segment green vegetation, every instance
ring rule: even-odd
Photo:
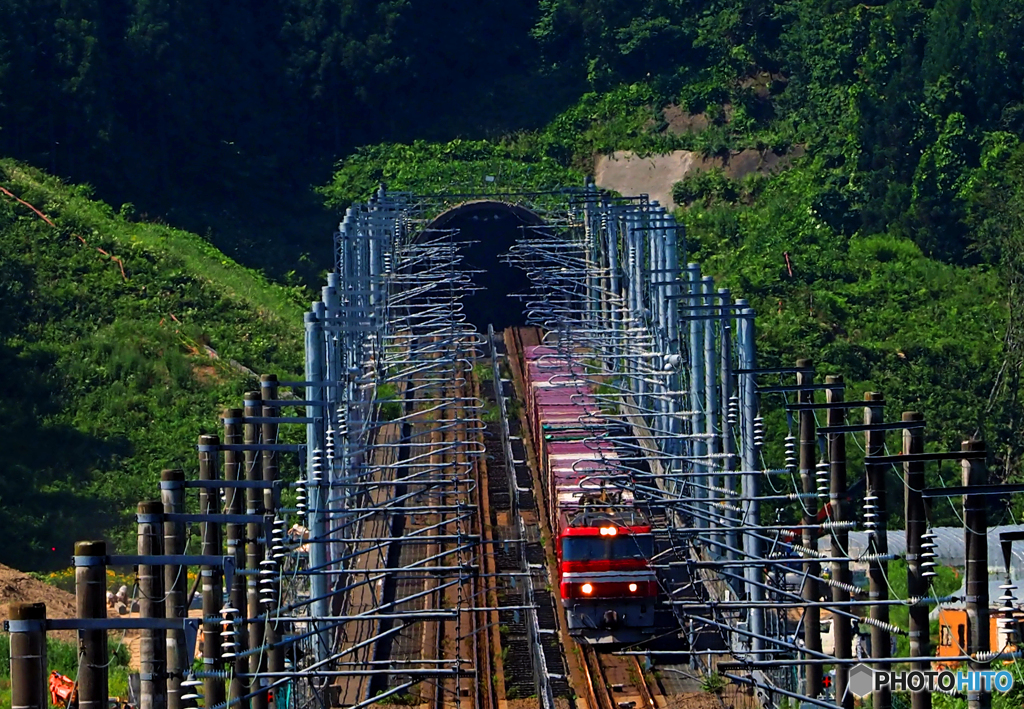
[[[265,269],[282,283],[318,286],[330,259],[331,213],[372,192],[379,182],[424,192],[542,190],[582,184],[601,152],[690,150],[715,169],[686,177],[674,189],[691,259],[759,311],[758,338],[763,365],[788,365],[795,356],[814,357],[822,374],[844,373],[850,399],[871,390],[884,392],[890,416],[911,408],[925,413],[931,449],[953,449],[966,435],[982,435],[993,451],[990,468],[999,480],[1022,480],[1021,395],[1024,229],[1024,0],[687,0],[527,0],[431,3],[287,0],[275,5],[0,0],[0,153],[25,162],[0,161],[0,185],[52,216],[54,226],[0,194],[0,423],[12,444],[0,452],[0,526],[10,540],[2,561],[33,570],[63,566],[72,540],[112,531],[165,466],[193,466],[189,443],[262,372],[298,373],[304,293],[235,264]],[[727,158],[743,148],[757,150],[777,171],[737,178]],[[768,419],[769,464],[779,464],[783,414]],[[90,185],[113,209],[23,163]],[[397,417],[401,404],[382,389],[383,414]],[[207,238],[144,222],[154,218],[193,229]],[[959,475],[929,467],[930,485]],[[930,521],[956,523],[940,504]]]
[[[1003,693],[996,692],[992,694],[992,709],[1018,709],[1024,701],[1024,671],[1019,663],[1008,663],[998,669],[1005,669],[1011,672],[1014,678],[1013,687],[1009,692]],[[967,709],[968,705],[966,698],[954,697],[937,692],[932,695],[932,703],[933,709]],[[909,694],[906,694],[906,706],[910,707],[909,700]],[[997,669],[994,664],[993,669]]]
[[[726,687],[727,681],[722,675],[717,672],[712,672],[712,673],[705,675],[701,678],[701,688],[704,692],[716,694]]]
[[[962,578],[952,568],[945,566],[938,566],[934,569],[938,575],[933,579],[929,595],[933,597],[947,597],[955,594],[961,588]],[[904,560],[889,561],[887,575],[890,598],[907,600],[907,566]],[[902,628],[907,628],[909,623],[909,607],[900,605],[890,606],[889,615],[890,622]],[[909,638],[900,634],[897,639],[897,656],[909,656]],[[939,634],[938,620],[932,620],[930,626],[930,632],[933,645],[938,642]]]
[[[500,421],[500,417],[501,411],[497,404],[490,401],[488,401],[483,404],[482,411],[480,415],[480,420],[485,423],[496,423]]]
[[[491,382],[494,378],[493,368],[490,362],[485,360],[476,363],[473,368],[473,375],[478,382]]]
[[[115,636],[111,636],[109,643],[109,696],[127,698],[130,653],[128,647],[119,641]],[[73,679],[77,678],[79,662],[77,644],[62,641],[49,637],[47,641],[47,649],[48,671],[55,671]],[[10,635],[0,633],[0,709],[11,709],[10,683]]]
[[[378,387],[376,393],[376,400],[379,404],[379,415],[382,421],[392,421],[398,418],[402,415],[402,406],[401,399],[398,398],[398,392],[397,388],[394,384],[386,383]]]
[[[8,441],[0,456],[5,473],[0,484],[0,526],[9,541],[0,560],[18,568],[47,570],[65,566],[74,541],[106,534],[133,547],[134,534],[117,526],[140,500],[156,495],[154,480],[161,468],[197,466],[191,445],[200,433],[218,433],[218,413],[226,405],[237,405],[258,374],[272,371],[289,377],[301,371],[301,292],[268,284],[261,276],[238,266],[196,236],[164,227],[131,222],[89,198],[86,189],[69,187],[15,162],[1,161],[0,186],[49,215],[53,227],[20,203],[0,194],[0,365],[5,371],[0,416]]]

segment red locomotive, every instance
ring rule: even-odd
[[[524,347],[528,416],[547,490],[551,528],[557,532],[556,545],[561,604],[566,611],[570,633],[584,643],[603,645],[638,642],[654,631],[659,582],[650,562],[655,550],[650,521],[635,503],[631,492],[613,480],[627,481],[614,444],[602,437],[610,430],[591,387],[580,375],[580,369],[549,346]]]

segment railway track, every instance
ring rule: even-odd
[[[555,594],[548,592],[551,599],[552,621],[556,621],[564,647],[573,649],[575,670],[572,674],[577,696],[583,698],[590,709],[658,709],[654,698],[661,693],[656,684],[650,682],[635,656],[614,656],[596,652],[593,647],[579,644],[564,631],[567,626],[564,612]],[[534,327],[520,327],[506,333],[505,340],[517,391],[521,397],[526,395],[523,375],[522,354],[525,347],[542,344],[542,331]],[[524,460],[529,459],[532,470],[525,467],[525,474],[531,477],[531,488],[536,485],[543,490],[543,471],[539,471],[529,438],[529,428],[523,426]],[[542,507],[535,511],[538,526],[548,540],[555,539],[547,521],[549,517],[545,509],[547,502],[541,497],[534,500]],[[552,555],[545,560],[545,573],[554,580],[548,587],[557,588]]]
[[[654,699],[654,693],[636,657],[617,657],[595,652],[590,646],[582,648],[590,687],[597,709],[657,709]]]
[[[487,635],[482,617],[477,569],[481,569],[478,472],[479,444],[471,373],[472,335],[443,329],[427,336],[401,332],[390,355],[402,401],[398,419],[384,427],[392,432],[368,457],[375,472],[366,485],[365,521],[349,548],[357,560],[348,575],[360,583],[345,596],[346,613],[382,614],[380,619],[348,623],[336,646],[349,666],[372,662],[375,670],[364,677],[339,680],[332,705],[364,706],[374,702],[425,705],[435,709],[494,709],[493,695],[489,690],[490,663],[478,637]]]
[[[541,707],[568,706],[572,696],[556,616],[556,604],[547,567],[547,557],[531,472],[517,412],[521,409],[516,397],[505,340],[490,331],[490,375],[485,399],[489,412],[486,433],[488,480],[494,538],[507,541],[495,544],[494,562],[500,578],[498,583],[499,617],[506,700],[534,698]]]

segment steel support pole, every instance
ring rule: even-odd
[[[651,278],[655,280],[656,285],[652,293],[653,304],[656,308],[658,327],[659,349],[664,352],[668,346],[667,298],[668,279],[667,266],[668,268],[666,233],[665,226],[667,219],[664,208],[658,207],[654,212],[652,228],[653,262],[654,271]]]
[[[682,291],[678,280],[679,272],[678,234],[682,232],[682,225],[674,225],[674,220],[670,217],[666,217],[666,279],[670,284],[665,292],[667,296],[676,296]],[[680,354],[678,308],[678,300],[673,297],[667,299],[667,325],[670,348],[673,353]]]
[[[698,308],[692,307],[691,314],[689,340],[689,356],[690,372],[689,383],[692,429],[693,434],[702,434],[706,432],[705,397],[704,322],[698,318],[701,312]],[[696,526],[707,529],[709,526],[707,515],[712,511],[706,501],[709,496],[708,486],[711,480],[708,476],[709,466],[701,459],[707,456],[707,444],[704,438],[696,438],[693,442],[693,456],[700,461],[693,464],[697,475],[694,496],[697,500],[695,506],[702,515],[697,521]],[[699,306],[704,299],[699,296],[704,292],[699,265],[691,262],[687,268],[689,276],[691,306]]]
[[[227,697],[236,706],[245,709],[249,708],[249,700],[244,698],[248,693],[243,677],[248,671],[248,660],[243,654],[249,647],[248,627],[241,619],[246,617],[247,602],[246,591],[246,578],[240,574],[236,574],[231,584],[229,606],[235,610],[233,629],[232,668]],[[236,569],[245,569],[245,524],[227,524],[227,553],[233,555]],[[224,444],[229,445],[240,445],[243,439],[242,424],[244,411],[240,409],[227,409],[223,411],[224,429]],[[224,450],[224,473],[226,481],[245,480],[242,458],[237,451]],[[227,514],[242,515],[245,495],[243,488],[225,488]]]
[[[378,325],[376,316],[381,304],[381,295],[379,291],[380,255],[385,238],[385,221],[387,217],[384,211],[386,200],[386,194],[383,188],[378,190],[376,202],[373,207],[370,216],[370,227],[368,236],[369,260],[368,265],[369,287],[369,304],[373,317],[371,321],[374,325]]]
[[[722,451],[726,456],[724,460],[724,470],[728,473],[738,471],[738,462],[735,433],[735,413],[729,406],[734,393],[732,367],[732,321],[730,314],[731,297],[729,289],[719,289],[720,323],[721,401]],[[727,559],[734,562],[739,559],[740,540],[739,531],[734,529],[741,524],[734,505],[726,506],[727,530]],[[731,493],[736,493],[737,481],[736,476],[728,474],[724,476],[723,487]]]
[[[709,437],[705,439],[705,449],[708,456],[707,470],[708,474],[706,480],[716,486],[723,486],[723,481],[716,473],[719,464],[714,456],[721,452],[720,443],[718,409],[719,402],[717,380],[719,365],[715,334],[715,318],[709,317],[702,323],[703,341],[704,380],[703,386],[704,394],[705,426],[704,431]],[[714,313],[711,307],[714,303],[714,282],[712,277],[706,275],[702,280],[702,289],[704,296],[701,301],[705,307],[704,313],[710,316]],[[725,524],[724,516],[716,512],[714,504],[709,504],[707,511],[714,521],[710,525],[720,531],[713,538],[721,543],[725,543],[725,536],[722,530]],[[721,556],[721,547],[717,547],[715,554]],[[709,497],[719,495],[709,491]]]
[[[816,496],[801,499],[802,517],[802,543],[805,548],[817,549],[817,533],[811,528],[817,515],[815,466],[817,450],[816,424],[813,411],[805,408],[799,411],[799,471],[803,494]],[[808,605],[803,612],[804,641],[806,649],[813,653],[821,653],[820,608],[816,605]],[[798,403],[813,403],[813,391],[807,387],[813,384],[815,375],[813,360],[800,358],[796,363],[797,373]],[[803,566],[807,573],[803,581],[801,597],[810,604],[816,604],[821,597],[818,578],[821,572],[819,563],[813,559]],[[822,691],[822,669],[820,665],[808,664],[805,670],[805,695],[816,699]]]
[[[7,615],[12,624],[10,631],[10,671],[11,689],[10,706],[19,709],[49,709],[48,684],[48,667],[46,633],[46,608],[44,603],[10,603]]]
[[[743,477],[742,484],[742,500],[743,516],[741,522],[744,526],[760,525],[759,480],[757,453],[754,438],[755,420],[757,413],[757,392],[756,375],[751,371],[756,368],[755,329],[755,310],[746,307],[747,301],[738,299],[736,303],[740,310],[738,322],[741,367],[749,371],[741,377],[742,388],[741,417]],[[744,534],[744,551],[748,565],[744,567],[744,576],[747,582],[747,599],[758,604],[764,600],[764,592],[761,580],[761,568],[758,562],[763,556],[761,536],[752,534]],[[752,648],[754,660],[765,660],[766,643],[764,637],[764,608],[754,607],[749,610],[749,628],[752,639]]]
[[[829,521],[841,523],[850,518],[847,501],[847,474],[846,433],[828,435],[828,448],[830,472]],[[848,659],[852,657],[852,629],[849,620],[841,616],[833,615],[834,652],[837,659]],[[832,602],[839,604],[847,603],[852,599],[847,588],[852,584],[848,562],[832,562],[832,578],[847,587],[831,586]],[[848,689],[849,669],[848,664],[837,664],[836,669],[836,684],[835,695],[838,705],[846,709],[853,709],[855,697]],[[849,556],[849,532],[840,525],[831,530],[833,559],[845,558]],[[837,407],[828,409],[827,422],[828,427],[844,425],[845,409]],[[842,403],[844,390],[839,388],[826,390],[827,403]],[[843,376],[826,376],[826,384],[842,385]]]
[[[630,280],[632,295],[630,326],[635,327],[646,327],[645,307],[643,293],[644,255],[640,216],[640,212],[634,212],[631,219],[632,227],[630,231]],[[648,421],[646,414],[642,413],[646,408],[647,391],[648,387],[643,377],[644,364],[639,360],[633,365],[637,376],[635,380],[636,394],[636,404],[641,410],[641,416],[643,420]]]
[[[668,286],[666,270],[667,264],[667,249],[664,226],[664,209],[660,207],[654,210],[651,221],[650,240],[652,253],[651,294],[652,304],[657,316],[656,341],[655,347],[663,356],[670,353],[670,346],[667,321],[666,298]],[[656,427],[664,436],[670,427],[668,393],[670,387],[671,375],[666,373],[657,385],[658,397],[653,404],[656,412]],[[665,452],[671,452],[671,441],[665,441],[658,444],[660,449]],[[663,358],[660,363],[666,363]]]
[[[927,579],[923,577],[922,560],[922,539],[927,527],[926,510],[922,493],[925,486],[925,465],[923,461],[904,463],[907,584],[908,599],[923,598],[929,593]],[[909,653],[911,657],[924,657],[930,655],[930,624],[928,606],[915,606],[909,607]],[[903,451],[907,456],[924,453],[924,428],[910,428],[903,431]],[[911,691],[911,709],[931,709],[932,704],[931,693],[925,690]],[[916,412],[903,412],[901,421],[908,422],[923,421],[923,414]],[[911,665],[913,670],[927,671],[931,669],[931,663],[922,662]]]
[[[166,631],[161,629],[146,629],[141,631],[140,652],[140,669],[141,685],[140,709],[165,709],[167,702]],[[163,503],[159,501],[147,501],[138,504],[138,528],[137,551],[140,556],[162,555],[163,517]],[[140,616],[144,618],[165,618],[164,583],[162,566],[144,564],[138,566],[138,579],[140,599]]]
[[[607,205],[604,205],[603,218],[607,240],[610,288],[612,293],[611,312],[611,328],[613,336],[617,338],[617,333],[622,313],[623,294],[621,287],[621,272],[619,255],[620,241],[619,237],[618,220],[607,214]],[[618,341],[613,349],[616,357],[620,354]],[[619,360],[615,359],[615,367],[620,366]]]
[[[217,672],[222,669],[220,627],[217,619],[222,607],[223,581],[221,568],[214,566],[203,566],[201,570],[203,619],[203,669],[207,672]],[[199,437],[199,480],[210,481],[219,479],[218,453],[216,449],[220,442],[218,436],[204,435]],[[212,556],[222,554],[221,530],[219,523],[205,522],[201,524],[201,555]],[[204,705],[210,707],[223,703],[226,697],[224,682],[221,678],[208,676],[204,680]],[[212,488],[203,488],[200,492],[200,514],[211,515],[220,513],[220,490]]]
[[[341,428],[351,428],[351,422],[343,421],[350,409],[342,404],[348,384],[346,375],[350,366],[354,365],[358,349],[356,324],[359,320],[351,311],[353,300],[348,298],[348,308],[344,312],[341,307],[346,290],[360,289],[361,271],[349,270],[342,276],[336,273],[328,273],[328,285],[322,289],[322,302],[327,323],[345,322],[342,327],[323,327],[324,375],[326,385],[323,398],[332,404],[323,410],[324,424],[324,436],[322,480],[330,486],[341,480],[346,437]],[[332,518],[337,519],[341,516],[344,505],[344,495],[331,496],[327,489],[321,494]],[[338,538],[342,535],[334,535],[332,542],[322,544],[325,562],[343,556],[343,545]],[[361,263],[355,257],[362,240],[349,240],[349,262],[354,268]],[[330,586],[337,586],[341,579],[331,575]],[[358,237],[357,230],[352,226],[352,232]]]
[[[183,708],[181,683],[192,666],[192,659],[187,656],[183,629],[168,630],[166,635],[167,679],[167,709],[179,709]],[[187,570],[183,565],[164,565],[165,611],[167,618],[184,619],[187,615]],[[184,486],[185,476],[182,470],[164,470],[161,474],[161,497],[164,514],[184,514],[185,491]],[[164,520],[163,526],[163,548],[166,555],[182,555],[185,551],[185,523]]]
[[[988,551],[987,547],[988,517],[986,497],[982,495],[964,495],[963,500],[966,560],[966,592],[965,605],[967,617],[967,654],[973,657],[991,651],[988,575]],[[963,460],[962,465],[962,485],[967,486],[987,485],[987,472],[984,460]],[[992,692],[971,690],[967,692],[968,709],[992,709]],[[965,452],[985,451],[985,444],[981,441],[963,441],[961,449]],[[981,671],[989,670],[990,662],[971,661],[970,670]]]
[[[79,618],[99,619],[106,618],[106,565],[103,559],[108,554],[105,541],[88,541],[75,544],[76,611]],[[107,632],[100,630],[80,631],[80,666],[77,678],[78,683],[79,709],[108,709],[108,643]]]
[[[263,545],[259,541],[262,531],[261,524],[249,523],[246,528],[246,569],[253,573],[246,578],[248,619],[253,619],[261,615],[262,610],[259,595],[259,573],[264,555]],[[263,481],[262,458],[259,451],[245,450],[244,455],[246,480],[252,482]],[[258,418],[262,412],[261,391],[251,391],[244,394],[244,418]],[[260,515],[264,514],[263,493],[259,488],[247,488],[246,503],[246,515]],[[248,629],[251,647],[258,647],[264,639],[265,623],[260,620],[250,620]],[[261,425],[245,421],[244,426],[244,441],[247,447],[260,443]],[[249,672],[254,676],[267,670],[266,652],[257,652],[249,656]],[[268,709],[268,696],[266,692],[259,692],[250,698],[252,709]],[[260,680],[252,678],[249,685],[249,693],[257,692]]]
[[[598,267],[599,251],[597,246],[598,240],[595,238],[590,189],[588,184],[588,194],[583,207],[584,214],[583,219],[585,245],[587,257],[587,274],[586,278],[587,298],[587,309],[584,317],[589,326],[593,327],[598,321],[600,310],[599,280],[596,275]]]
[[[323,513],[326,502],[323,485],[324,473],[321,469],[325,442],[325,412],[323,407],[310,404],[307,408],[307,417],[315,420],[307,425],[306,487],[308,498],[307,524],[310,532],[309,563],[312,568],[325,568],[327,561],[324,539],[325,525]],[[321,383],[325,374],[324,359],[324,332],[323,328],[325,309],[323,302],[315,302],[313,306],[313,311],[305,315],[305,368],[306,380],[313,383],[306,388],[307,401],[323,401],[325,390]],[[314,618],[329,616],[328,591],[328,575],[316,574],[310,580],[312,598],[317,599],[311,605],[311,614]],[[319,631],[314,637],[314,650],[317,662],[327,662],[330,649],[328,634],[315,620],[313,629]]]
[[[871,626],[871,658],[889,658],[891,651],[891,636],[886,626],[889,620],[889,607],[884,602],[889,599],[887,575],[889,562],[873,557],[869,562],[869,600],[877,602],[870,608],[870,616],[876,623]],[[871,537],[870,552],[875,555],[884,555],[888,553],[887,534],[888,517],[885,478],[885,466],[871,464],[866,466],[867,497],[873,497],[876,508],[876,526]],[[883,400],[882,394],[875,392],[865,392],[864,422],[869,425],[883,422],[883,408],[869,404]],[[885,432],[868,430],[865,434],[865,450],[867,456],[882,456],[885,449]],[[891,690],[886,686],[873,692],[873,709],[892,709]],[[885,665],[876,663],[873,668],[880,670],[886,669]]]

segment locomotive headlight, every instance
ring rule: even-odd
[[[584,583],[581,588],[582,592],[586,595],[590,595],[593,591],[593,586],[589,583]]]
[[[617,536],[617,528],[613,527],[600,527],[600,534],[603,536]]]
[[[630,583],[629,586],[629,591],[632,592],[636,592],[638,587],[636,583]]]

